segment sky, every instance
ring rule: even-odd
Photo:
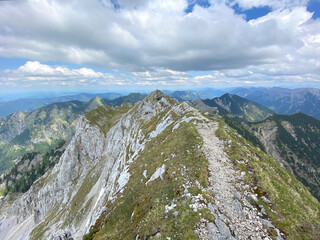
[[[167,89],[186,89],[210,87],[219,88],[242,86],[320,87],[320,0],[15,0],[7,1],[1,0],[0,6],[0,94],[23,91],[109,91]]]

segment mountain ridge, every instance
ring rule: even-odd
[[[0,204],[0,233],[2,239],[13,239],[30,237],[34,239],[52,239],[63,235],[77,239],[107,239],[119,238],[140,239],[155,237],[177,239],[205,239],[209,237],[235,238],[266,237],[315,239],[319,234],[320,204],[310,194],[303,185],[283,169],[276,161],[259,150],[229,127],[220,119],[212,119],[206,116],[186,102],[179,103],[157,91],[133,106],[127,105],[115,107],[98,107],[79,119],[75,134],[57,164],[48,172],[34,183],[26,193],[17,195],[9,194]],[[218,185],[224,181],[231,187],[225,187]],[[122,108],[123,114],[117,114],[116,108]]]
[[[269,116],[273,114],[273,112],[259,104],[233,94],[227,93],[219,97],[217,97],[212,99],[208,99],[202,100],[203,103],[211,107],[215,107],[221,113],[240,120],[250,121],[253,122],[262,120]]]
[[[30,112],[36,109],[53,103],[62,102],[72,101],[77,100],[82,102],[86,102],[95,97],[95,96],[99,96],[99,97],[111,99],[111,100],[122,96],[122,95],[117,93],[113,93],[109,92],[111,93],[100,93],[94,94],[86,93],[82,93],[74,95],[69,95],[56,97],[46,98],[28,98],[18,99],[10,101],[4,102],[0,102],[0,118],[6,117],[7,116],[15,112]]]

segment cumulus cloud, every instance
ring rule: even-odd
[[[127,73],[109,73],[99,72],[89,68],[83,68],[73,69],[63,66],[51,66],[35,61],[29,61],[16,69],[7,70],[0,72],[0,87],[26,88],[25,87],[53,89],[58,90],[62,87],[70,87],[71,89],[102,90],[113,89],[124,90],[122,88],[136,90],[151,90],[155,88],[168,89],[179,89],[209,87],[229,87],[242,85],[253,86],[259,85],[270,86],[302,86],[305,84],[309,86],[318,86],[320,82],[319,69],[312,66],[308,66],[309,73],[305,73],[307,67],[300,67],[298,63],[294,71],[284,63],[280,65],[269,65],[255,66],[239,69],[230,69],[211,71],[205,72],[201,74],[184,72],[167,69],[160,69],[151,71]]]
[[[105,74],[104,74],[100,72],[95,72],[94,70],[87,68],[74,69],[70,69],[65,67],[58,66],[56,67],[52,67],[48,65],[42,64],[40,62],[36,61],[28,61],[25,65],[21,66],[16,70],[11,72],[18,75],[27,76],[44,76],[48,77],[52,76],[59,77],[59,76],[64,78],[67,77],[79,76],[81,77],[92,78],[96,78],[105,77]]]
[[[302,20],[306,21],[312,16],[303,8],[294,14],[289,11],[277,12],[268,15],[268,21],[248,23],[242,17],[235,14],[233,10],[222,1],[214,1],[209,8],[203,8],[196,5],[192,13],[186,14],[184,10],[189,6],[187,0],[172,0],[166,1],[158,0],[148,1],[138,0],[132,1],[118,0],[119,9],[115,9],[111,1],[69,1],[29,0],[13,2],[1,2],[0,29],[0,55],[7,57],[22,57],[44,61],[51,60],[56,60],[81,64],[91,64],[108,68],[131,71],[140,71],[149,70],[155,67],[182,71],[199,70],[212,70],[230,68],[238,68],[270,62],[274,62],[278,57],[283,55],[282,47],[297,44],[301,39],[296,37],[300,30],[301,19],[300,14],[305,16]],[[268,3],[272,6],[280,2],[283,6],[293,1],[246,1],[236,0],[240,5],[246,8]],[[297,6],[305,1],[294,1]]]
[[[220,78],[234,77],[239,79],[252,77],[282,75],[291,76],[311,74],[315,76],[319,74],[320,54],[320,22],[311,18],[313,14],[306,10],[307,0],[210,0],[211,5],[206,7],[195,5],[192,12],[186,14],[185,10],[192,1],[182,0],[119,0],[115,1],[103,0],[64,1],[60,0],[28,0],[24,1],[0,1],[1,12],[0,17],[0,57],[18,57],[36,60],[41,62],[56,61],[95,66],[128,73],[133,72],[127,79],[145,84],[150,81],[170,84],[200,81],[184,72],[193,71],[213,71],[209,75],[216,77],[216,73],[222,74]],[[35,79],[45,75],[52,78],[67,79],[79,77],[83,79],[106,79],[105,73],[91,72],[87,69],[77,70],[46,66],[34,61],[28,63],[10,74],[17,76],[25,74]],[[273,10],[266,16],[247,22],[242,15],[237,15],[232,7],[237,3],[241,9],[268,6]],[[249,82],[254,80],[242,79]],[[206,78],[212,80],[217,78]]]
[[[0,85],[7,86],[14,86],[25,87],[32,86],[36,87],[47,86],[54,86],[67,85],[72,86],[77,88],[81,87],[90,86],[94,85],[96,88],[100,86],[115,87],[119,85],[130,84],[130,79],[122,77],[118,75],[110,73],[105,73],[94,71],[93,69],[87,68],[71,69],[67,67],[59,66],[54,67],[41,63],[37,61],[29,61],[25,64],[14,70],[6,70],[1,73],[0,80]]]

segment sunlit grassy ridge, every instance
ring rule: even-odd
[[[131,176],[129,181],[125,187],[123,192],[119,193],[115,201],[106,201],[107,210],[96,222],[84,239],[134,239],[137,235],[141,239],[152,237],[159,233],[161,234],[160,240],[170,236],[173,239],[198,239],[197,235],[193,232],[201,217],[205,218],[209,221],[213,221],[213,217],[206,208],[196,212],[190,207],[191,200],[183,195],[185,188],[184,186],[189,185],[189,192],[195,196],[202,192],[202,188],[208,187],[207,162],[201,151],[201,140],[192,122],[187,123],[183,122],[178,128],[173,131],[173,124],[167,128],[159,135],[147,143],[144,150],[140,152],[138,157],[130,166],[130,172]],[[153,131],[159,122],[167,112],[162,112],[145,123],[142,127],[143,131],[147,134]],[[162,179],[158,178],[146,184],[154,172],[163,165],[165,166],[165,171],[162,176]],[[165,207],[173,203],[177,206],[169,212],[165,212]],[[178,120],[178,116],[174,114],[172,116]],[[145,171],[147,178],[142,175]],[[172,213],[177,212],[177,217]]]
[[[106,134],[119,118],[130,109],[132,108],[132,104],[123,104],[123,105],[116,107],[105,105],[98,107],[95,109],[89,112],[85,115],[88,120],[89,120],[91,124],[96,125]]]

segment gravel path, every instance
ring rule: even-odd
[[[215,222],[207,224],[209,234],[203,239],[272,239],[268,236],[267,229],[267,225],[272,228],[274,228],[270,221],[261,218],[262,214],[254,207],[248,201],[246,196],[251,195],[247,190],[248,186],[245,186],[243,182],[243,177],[240,172],[235,170],[232,164],[224,152],[224,144],[216,137],[215,132],[218,128],[218,123],[212,121],[208,123],[202,123],[198,125],[198,131],[203,140],[204,148],[203,150],[209,162],[209,180],[211,189],[214,193],[214,204],[209,204],[209,208],[215,217]]]

